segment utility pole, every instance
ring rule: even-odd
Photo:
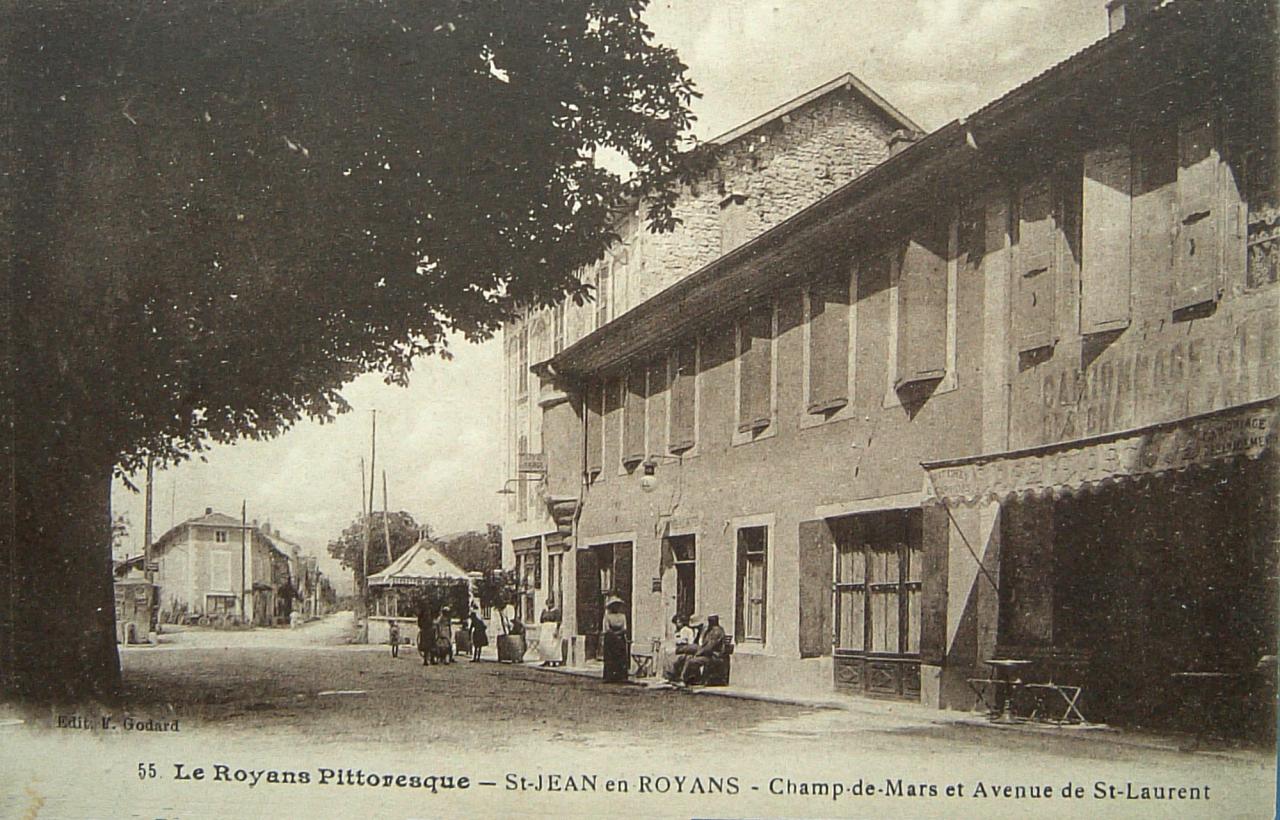
[[[392,561],[392,552],[390,542],[388,517],[389,519],[386,470],[384,469],[382,475],[383,488],[384,516],[383,522],[384,526],[384,536],[388,567]]]
[[[154,581],[151,565],[152,558],[151,551],[153,540],[153,495],[154,465],[153,458],[149,453],[146,463],[146,472],[144,536],[144,576],[149,583]]]
[[[241,589],[239,599],[240,618],[242,622],[245,620],[246,614],[245,600],[246,582],[246,554],[247,532],[247,500],[242,500],[241,553]]]

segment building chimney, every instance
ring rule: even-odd
[[[210,515],[214,512],[213,511],[212,507],[206,507],[205,511],[205,515]]]
[[[915,133],[905,129],[898,129],[891,134],[888,141],[890,156],[894,156],[917,141],[918,137]]]
[[[1109,33],[1113,34],[1125,26],[1137,20],[1154,8],[1160,5],[1163,0],[1109,0],[1106,5],[1108,19]]]

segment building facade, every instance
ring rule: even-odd
[[[157,567],[155,582],[159,587],[161,622],[173,622],[192,619],[226,617],[264,626],[288,617],[283,601],[292,596],[288,557],[256,522],[246,524],[206,507],[205,515],[182,522],[164,534],[152,547],[153,560]]]
[[[651,234],[643,227],[642,205],[616,225],[620,240],[600,262],[578,274],[595,288],[596,300],[580,306],[571,303],[529,313],[504,328],[504,439],[506,446],[503,535],[503,566],[516,569],[525,586],[518,613],[532,623],[549,596],[562,603],[573,577],[565,565],[570,523],[579,493],[577,487],[553,491],[545,479],[549,457],[580,472],[574,453],[551,452],[544,442],[544,416],[557,405],[569,401],[569,395],[531,370],[531,364],[546,360],[709,263],[786,219],[880,162],[895,148],[919,137],[919,128],[851,74],[841,76],[710,141],[718,148],[715,163],[703,177],[684,188],[673,212],[683,223],[670,234]]]
[[[616,592],[628,602],[635,643],[663,638],[674,612],[718,613],[735,640],[734,682],[812,691],[833,689],[968,709],[990,658],[1026,659],[1042,678],[1079,686],[1088,719],[1129,725],[1178,726],[1195,682],[1214,675],[1237,682],[1228,701],[1260,697],[1264,724],[1272,712],[1277,610],[1277,280],[1280,258],[1274,4],[1262,2],[1112,3],[1113,34],[966,118],[929,134],[727,256],[716,259],[540,363],[547,496],[565,539],[561,585],[575,662],[595,654],[602,595]],[[1251,731],[1241,709],[1234,728]]]

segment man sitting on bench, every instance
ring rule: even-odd
[[[706,678],[707,669],[724,663],[726,654],[726,634],[720,625],[718,615],[707,615],[706,627],[701,636],[694,654],[687,659],[681,672],[681,683],[687,685],[692,681],[703,682]]]

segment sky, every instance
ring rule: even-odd
[[[694,103],[697,137],[709,139],[846,72],[850,71],[928,132],[960,118],[1107,34],[1104,0],[652,0],[646,17],[658,41],[677,49],[703,96]],[[502,450],[502,354],[499,340],[475,344],[452,342],[453,360],[421,359],[407,388],[387,386],[376,373],[359,378],[342,391],[354,409],[330,424],[302,423],[274,440],[215,447],[201,460],[156,473],[152,519],[156,536],[208,507],[235,516],[246,501],[249,518],[268,522],[310,553],[325,557],[325,547],[360,511],[360,458],[368,458],[372,411],[378,411],[378,474],[386,470],[390,508],[407,511],[439,533],[476,529],[501,520]],[[132,555],[142,551],[144,498],[117,483],[112,510],[131,522],[124,550]],[[338,583],[349,586],[350,577],[333,562],[321,564]],[[381,478],[375,498],[381,507]]]

